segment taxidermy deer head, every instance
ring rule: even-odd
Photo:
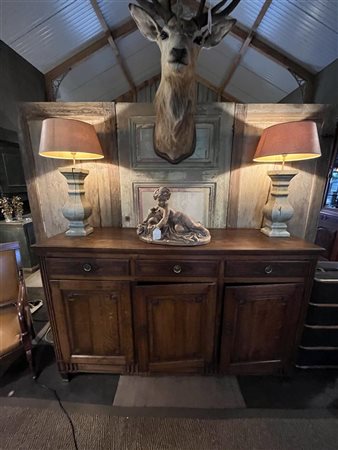
[[[156,120],[154,134],[154,147],[157,154],[173,163],[177,163],[191,155],[195,147],[195,131],[194,116],[196,101],[195,68],[198,55],[202,47],[209,48],[217,45],[232,28],[236,20],[228,18],[228,14],[236,7],[240,0],[234,0],[224,9],[220,11],[228,0],[223,0],[205,12],[205,0],[201,0],[196,14],[189,17],[183,15],[183,8],[179,0],[172,7],[171,0],[137,0],[140,6],[129,4],[130,12],[142,34],[148,39],[157,43],[161,51],[161,81],[155,99]]]

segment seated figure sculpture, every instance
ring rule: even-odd
[[[169,201],[171,193],[168,187],[160,187],[154,192],[153,197],[158,203],[157,207],[151,208],[146,218],[137,228],[137,233],[140,239],[148,242],[169,245],[182,245],[189,246],[206,244],[210,242],[210,232],[201,223],[196,222],[183,212],[176,211],[169,206]]]

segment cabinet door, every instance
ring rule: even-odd
[[[57,333],[55,342],[63,363],[67,366],[63,371],[101,371],[122,372],[126,370],[133,360],[132,327],[131,319],[130,288],[128,282],[84,281],[69,280],[65,281],[52,281],[51,286],[56,325],[53,329],[53,333]]]
[[[225,372],[240,373],[262,373],[281,368],[286,368],[292,360],[297,328],[303,296],[303,286],[295,284],[262,285],[225,287],[221,351],[221,370]]]
[[[215,325],[216,297],[216,285],[212,283],[194,284],[139,286],[135,288],[134,310],[135,338],[139,367],[140,372],[179,372],[184,373],[203,372],[213,363],[214,357]]]

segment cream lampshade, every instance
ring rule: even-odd
[[[85,197],[84,185],[84,181],[90,171],[75,167],[75,160],[87,160],[100,159],[104,157],[101,146],[94,127],[90,124],[78,120],[59,118],[50,118],[43,120],[42,125],[39,153],[41,156],[59,159],[69,159],[73,160],[73,167],[58,168],[59,170],[66,178],[68,186],[69,199],[62,209],[64,217],[69,220],[69,228],[65,234],[69,236],[85,236],[93,232],[93,228],[88,224],[88,219],[92,212],[91,206]]]
[[[262,134],[254,156],[253,161],[271,163],[282,162],[281,170],[277,170],[267,171],[272,183],[269,200],[263,209],[264,222],[261,231],[265,234],[271,237],[289,237],[290,233],[287,230],[287,226],[286,222],[292,218],[294,211],[288,200],[288,190],[289,184],[292,179],[298,172],[297,170],[284,170],[284,163],[287,162],[317,158],[321,156],[320,146],[316,123],[312,121],[303,121],[278,124],[265,129]]]

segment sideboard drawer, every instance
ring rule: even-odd
[[[129,260],[125,259],[111,259],[95,258],[90,257],[86,258],[46,258],[47,269],[50,279],[75,278],[107,278],[117,276],[129,276]]]
[[[309,264],[305,261],[287,261],[265,260],[253,260],[249,261],[245,260],[228,260],[225,265],[225,277],[240,278],[265,278],[263,279],[284,277],[293,278],[302,278],[307,276],[309,272]]]
[[[146,277],[150,276],[155,277],[209,277],[218,277],[218,261],[202,260],[182,260],[178,259],[176,260],[136,260],[135,271],[136,276],[141,276]]]

